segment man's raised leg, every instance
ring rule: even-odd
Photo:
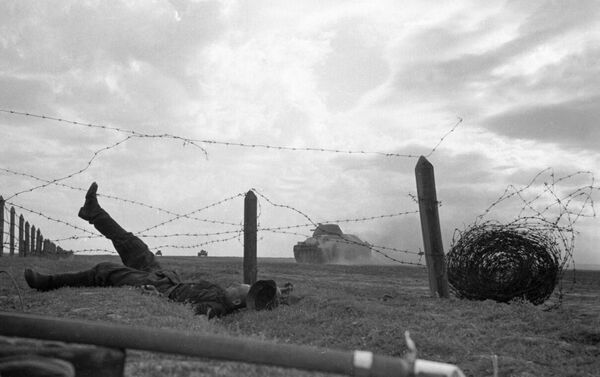
[[[86,194],[84,206],[79,211],[78,216],[93,225],[102,234],[107,238],[111,240],[122,261],[125,266],[141,270],[148,271],[156,270],[161,268],[156,260],[154,255],[149,249],[147,245],[136,236],[122,228],[105,210],[101,208],[97,200],[97,192],[98,186],[95,181],[91,185]]]

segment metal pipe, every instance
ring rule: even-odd
[[[157,329],[42,316],[27,314],[0,312],[0,335],[88,344],[116,348],[125,348],[192,356],[214,359],[226,360],[348,375],[367,375],[377,377],[397,376],[401,377],[414,375],[414,364],[403,359],[377,355],[364,351],[344,351],[298,345],[270,343],[256,340],[213,335],[192,334],[180,331]]]

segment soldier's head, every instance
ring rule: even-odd
[[[280,301],[281,292],[274,280],[259,280],[251,286],[246,298],[248,310],[270,310],[278,306]]]
[[[239,308],[246,307],[246,298],[250,289],[250,285],[246,284],[238,284],[229,287],[225,290],[228,298],[233,304],[235,308]]]
[[[252,285],[244,284],[240,284],[228,287],[226,290],[227,297],[233,304],[236,309],[246,307],[251,310],[269,310],[278,306],[282,297],[282,293],[273,280],[259,280]]]

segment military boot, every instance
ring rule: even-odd
[[[25,279],[29,286],[40,291],[47,291],[67,286],[74,287],[94,286],[94,270],[88,270],[75,273],[71,273],[51,275],[47,275],[36,272],[31,269],[25,269],[24,274]]]
[[[97,200],[97,192],[98,186],[96,182],[93,182],[86,193],[84,206],[80,208],[78,215],[81,218],[91,223],[93,223],[94,218],[100,214],[102,210]]]
[[[98,186],[96,182],[93,182],[86,193],[84,206],[80,208],[78,215],[81,218],[87,221],[95,227],[99,232],[110,240],[114,240],[122,238],[128,235],[128,232],[123,229],[99,204],[97,198],[97,192]]]

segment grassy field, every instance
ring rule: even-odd
[[[304,297],[299,303],[267,312],[240,311],[227,317],[209,321],[204,316],[194,316],[188,306],[170,302],[163,298],[143,294],[135,288],[63,288],[52,292],[42,293],[29,289],[22,276],[23,269],[29,266],[51,274],[88,268],[101,261],[119,261],[115,256],[75,256],[64,260],[0,257],[0,268],[14,276],[20,288],[26,312],[64,317],[182,330],[204,334],[223,334],[249,337],[276,342],[319,346],[347,350],[362,349],[385,355],[401,357],[406,351],[404,331],[409,330],[418,348],[419,358],[457,364],[469,376],[493,376],[491,355],[498,355],[500,376],[600,376],[600,271],[577,271],[575,285],[571,276],[566,277],[564,303],[557,309],[546,311],[527,303],[500,304],[490,301],[443,300],[430,298],[425,269],[404,266],[326,266],[300,265],[285,259],[259,259],[259,278],[273,278],[279,283],[292,282],[296,293]],[[314,376],[314,373],[229,362],[221,362],[130,350],[127,357],[126,376]],[[226,285],[241,281],[242,260],[237,258],[161,257],[162,266],[177,269],[184,279],[202,278]],[[0,308],[7,311],[20,311],[19,297],[6,274],[0,274]]]

